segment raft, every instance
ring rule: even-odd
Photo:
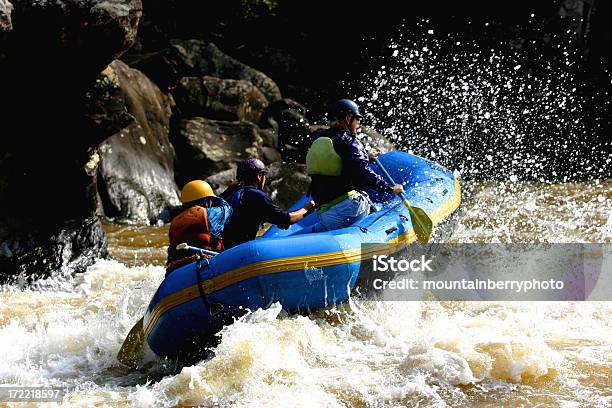
[[[404,247],[415,242],[416,238],[408,211],[398,196],[367,190],[378,211],[347,228],[325,232],[292,235],[296,232],[318,221],[316,211],[286,230],[273,226],[260,238],[229,249],[209,260],[200,260],[183,266],[170,273],[160,285],[150,303],[143,321],[145,337],[149,347],[156,355],[173,359],[201,355],[206,348],[215,344],[215,336],[222,328],[250,310],[268,307],[278,301],[289,313],[308,311],[347,301],[355,286],[362,261],[373,256],[371,251],[362,248],[376,248],[376,244],[382,247]],[[391,152],[380,156],[379,160],[397,183],[403,184],[410,203],[425,210],[435,224],[445,219],[459,206],[461,199],[459,182],[452,172],[433,162],[405,152]],[[311,198],[303,196],[289,210],[300,208]],[[371,169],[383,175],[374,163]]]

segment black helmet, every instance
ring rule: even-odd
[[[266,168],[263,162],[256,158],[249,158],[249,159],[239,162],[237,166],[237,177],[238,181],[248,182],[252,182],[256,179],[258,175],[263,174],[267,174]]]
[[[353,101],[349,99],[340,99],[332,105],[329,114],[334,118],[340,118],[348,114],[350,114],[358,118],[362,118],[358,105]]]

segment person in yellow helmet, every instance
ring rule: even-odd
[[[186,243],[191,246],[218,252],[223,249],[222,232],[232,213],[232,208],[224,199],[215,196],[214,191],[208,183],[202,180],[194,180],[189,182],[182,188],[180,197],[182,204],[178,214],[172,219],[169,231],[169,241],[167,270],[169,271],[186,262],[180,262],[187,258],[187,260],[193,257],[193,253],[186,250],[177,250],[176,246],[181,243]]]

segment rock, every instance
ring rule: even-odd
[[[218,196],[222,194],[231,184],[235,182],[236,178],[236,166],[232,165],[229,169],[222,171],[211,176],[206,179],[213,189]]]
[[[173,91],[173,96],[176,103],[176,107],[175,110],[179,116],[184,117],[207,116],[208,110],[209,91],[205,84],[204,77],[182,77]]]
[[[203,76],[206,75],[226,79],[246,80],[250,82],[258,88],[266,97],[268,101],[275,101],[281,99],[281,94],[280,90],[274,81],[263,73],[223,53],[212,43],[208,43],[198,40],[189,40],[185,41],[177,40],[171,40],[171,45],[179,51],[187,65],[193,67],[194,71]]]
[[[263,73],[223,53],[213,44],[198,40],[176,40],[170,40],[170,46],[158,52],[138,56],[130,55],[130,64],[136,68],[140,69],[147,75],[162,86],[167,85],[170,89],[179,82],[182,77],[205,76],[211,76],[223,79],[243,80],[250,82],[259,89],[269,102],[281,99],[280,89],[273,80]]]
[[[142,13],[142,5],[140,0],[56,0],[24,1],[14,1],[13,24],[19,27],[14,33],[11,44],[11,51],[30,60],[53,62],[49,65],[71,63],[87,67],[96,73],[122,54],[133,44],[136,38],[138,23]]]
[[[265,74],[221,52],[216,45],[199,40],[184,40],[172,39],[159,51],[141,53],[132,50],[125,60],[133,67],[141,70],[164,90],[172,91],[183,77],[193,77],[210,76],[222,79],[231,79],[247,81],[253,84],[266,98],[269,103],[281,99],[281,93],[279,88],[273,80]]]
[[[96,129],[102,139],[119,132],[137,119],[128,111],[126,104],[125,95],[120,85],[116,74],[110,66],[101,72],[94,86],[86,93],[85,104],[87,106],[85,115],[91,127]],[[95,175],[95,169],[92,169],[91,175]]]
[[[305,156],[310,143],[310,130],[305,108],[297,102],[290,99],[283,99],[270,104],[262,117],[261,124],[262,128],[269,127],[277,131],[278,137],[278,149],[284,160],[291,162],[305,162]]]
[[[263,161],[267,164],[269,164],[275,162],[280,162],[282,161],[282,157],[279,151],[274,148],[265,146],[262,149],[263,157]]]
[[[180,79],[186,76],[197,76],[192,67],[185,62],[179,49],[172,47],[166,43],[161,50],[157,49],[153,52],[139,53],[134,51],[134,47],[128,51],[127,55],[121,58],[129,65],[141,71],[147,75],[164,93],[171,93],[178,86]]]
[[[177,182],[181,185],[192,179],[203,178],[231,167],[233,163],[253,156],[261,157],[262,140],[256,126],[249,122],[228,122],[211,120],[200,117],[196,117],[189,119],[180,119],[172,133],[171,140],[176,150],[177,158]]]
[[[81,272],[91,265],[93,259],[108,257],[108,252],[105,234],[98,217],[94,215],[89,218],[62,225],[61,231],[49,232],[43,237],[25,234],[12,239],[2,240],[0,246],[0,282],[12,283],[23,282],[29,282],[52,275],[57,276],[68,276],[75,272]]]
[[[98,169],[98,189],[105,215],[117,221],[144,224],[155,223],[163,209],[179,205],[178,190],[174,181],[174,172],[173,168],[174,150],[168,138],[171,109],[171,99],[162,93],[157,86],[138,70],[132,69],[123,62],[116,60],[105,71],[106,79],[115,82],[122,93],[129,112],[136,118],[135,122],[103,142],[99,148],[101,160]]]
[[[274,123],[276,123],[276,120],[270,121],[271,119],[275,119],[282,111],[289,110],[293,110],[302,116],[306,116],[306,108],[298,102],[289,98],[285,98],[274,102],[269,105],[262,117],[260,125],[263,128],[274,127]]]
[[[201,77],[185,77],[181,79],[177,88],[174,93],[178,110],[181,116],[202,116],[213,119],[228,121],[248,121],[258,124],[262,114],[268,103],[266,97],[252,83],[243,80],[221,79],[209,76]]]
[[[268,181],[267,186],[263,188],[268,192],[274,201],[282,208],[287,209],[304,194],[308,190],[311,179],[306,173],[306,165],[298,163],[273,163],[269,166],[268,177]]]
[[[263,140],[263,146],[275,148],[279,147],[278,146],[278,135],[277,131],[273,128],[266,128],[264,129],[260,129],[259,133]]]
[[[32,1],[12,1],[14,8],[11,14],[12,31],[0,33],[0,87],[3,99],[11,103],[3,105],[3,142],[0,148],[0,274],[0,281],[22,273],[31,277],[62,273],[82,272],[99,257],[106,257],[108,253],[104,234],[96,215],[96,171],[99,158],[95,151],[96,146],[132,120],[120,98],[95,81],[99,73],[115,58],[123,53],[134,41],[141,10],[140,0]],[[109,100],[97,99],[109,95]]]
[[[7,0],[0,0],[0,32],[7,32],[12,30],[11,14],[13,7],[11,3]]]

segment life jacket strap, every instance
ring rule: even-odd
[[[317,210],[317,214],[320,215],[324,213],[334,206],[355,194],[356,194],[356,190],[351,190],[324,204]]]

